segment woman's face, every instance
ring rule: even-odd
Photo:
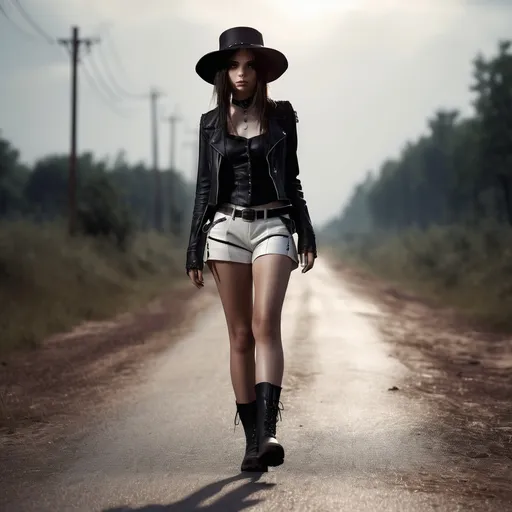
[[[252,52],[248,50],[239,50],[232,58],[229,65],[228,72],[233,91],[241,98],[247,97],[251,96],[255,89],[257,81],[254,56]]]

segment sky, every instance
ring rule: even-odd
[[[80,37],[99,38],[88,50],[83,45],[79,70],[78,152],[91,151],[99,158],[114,158],[123,149],[127,161],[151,163],[150,90],[154,87],[163,93],[159,98],[159,164],[169,167],[170,131],[166,117],[174,113],[181,119],[176,126],[176,165],[186,179],[195,181],[198,122],[201,114],[214,107],[211,87],[195,74],[195,64],[203,54],[218,49],[219,33],[232,26],[251,26],[261,31],[266,45],[280,50],[288,56],[289,70],[268,88],[272,98],[290,100],[298,114],[300,174],[313,223],[320,224],[339,214],[356,185],[370,170],[377,171],[385,159],[398,156],[405,143],[427,132],[427,119],[439,108],[458,108],[463,115],[471,115],[472,61],[478,52],[488,56],[495,53],[498,40],[512,37],[512,1],[487,0],[185,0],[19,0],[19,4],[51,39],[37,33],[15,7],[16,0],[0,0],[0,30],[0,132],[21,152],[21,160],[29,164],[51,153],[68,153],[70,140],[70,57],[65,47],[51,40],[70,37],[72,25],[78,25]],[[100,94],[86,79],[90,74],[100,84],[113,80],[133,96]]]

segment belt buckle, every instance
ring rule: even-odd
[[[255,210],[251,208],[246,208],[241,211],[241,219],[247,222],[253,222],[256,218],[256,210]]]

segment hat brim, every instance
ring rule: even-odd
[[[288,67],[288,61],[285,55],[279,51],[271,48],[255,45],[245,44],[243,45],[235,45],[230,48],[211,52],[205,55],[197,62],[195,70],[200,77],[207,82],[213,85],[218,71],[227,66],[227,60],[232,53],[239,49],[244,49],[253,51],[263,57],[266,74],[266,81],[271,82],[276,80],[284,74]]]

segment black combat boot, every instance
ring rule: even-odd
[[[257,426],[258,448],[258,457],[261,464],[269,466],[278,466],[284,463],[284,449],[278,442],[276,438],[276,429],[277,417],[280,413],[279,404],[280,393],[282,388],[267,382],[262,382],[255,385],[257,408]]]
[[[258,442],[256,429],[257,413],[257,403],[256,401],[246,404],[236,404],[237,408],[237,413],[242,423],[245,432],[246,440],[246,448],[244,457],[241,466],[241,471],[266,472],[269,468],[265,465],[261,464],[258,458]]]

